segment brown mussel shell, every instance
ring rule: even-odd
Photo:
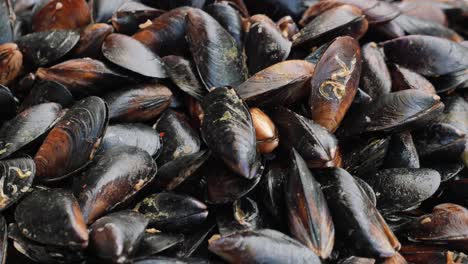
[[[82,214],[76,200],[70,192],[60,189],[49,189],[45,190],[37,190],[25,197],[17,206],[15,210],[15,220],[23,236],[43,244],[59,246],[65,246],[79,248],[85,248],[88,244],[88,231]]]
[[[252,117],[252,120],[256,135],[257,146],[257,150],[261,153],[265,154],[273,152],[278,145],[279,141],[278,131],[275,125],[268,115],[265,114],[261,109],[257,108],[250,108],[250,112]]]
[[[36,165],[38,179],[42,181],[49,181],[58,180],[63,178],[85,166],[93,159],[94,155],[98,149],[108,123],[108,110],[104,101],[98,97],[88,97],[74,104],[62,118],[57,123],[51,130],[34,158]]]
[[[6,43],[4,44],[0,44],[0,85],[7,85],[17,78],[22,68],[23,64],[23,55],[19,49],[17,44],[13,43]]]
[[[332,42],[320,59],[315,69],[314,75],[311,80],[311,90],[308,102],[312,120],[323,126],[331,132],[335,131],[341,123],[355,96],[361,70],[361,54],[359,45],[357,41],[350,37],[339,37]]]
[[[34,106],[39,104],[52,102],[60,104],[64,108],[72,105],[74,101],[73,96],[66,86],[54,81],[37,81],[27,96],[23,101],[18,111],[23,111],[30,107]]]
[[[329,257],[333,248],[335,236],[335,232],[332,219],[323,193],[320,186],[308,168],[306,163],[294,148],[292,151],[289,173],[286,186],[286,201],[289,223],[289,227],[291,234],[303,244],[312,250],[315,254],[324,259]]]
[[[361,84],[361,88],[373,98],[377,98],[382,94],[390,93],[392,89],[392,81],[391,76],[384,59],[383,55],[374,41],[370,43],[366,44],[362,47],[362,65]]]
[[[112,24],[116,31],[122,34],[131,35],[137,32],[140,28],[144,28],[145,22],[150,21],[158,17],[164,13],[164,11],[147,6],[138,2],[128,1],[120,6],[117,10],[112,17]]]
[[[163,78],[167,77],[166,70],[165,72],[164,64],[159,56],[154,53],[144,45],[135,39],[125,35],[114,33],[107,36],[102,45],[102,52],[105,58],[115,64],[131,71],[148,77],[159,78]]]
[[[58,118],[63,114],[61,112],[62,108],[59,104],[53,103],[44,103],[29,108],[18,114],[17,116],[3,124],[0,129],[0,159],[4,159],[46,134],[51,127],[56,123]]]
[[[92,24],[83,29],[80,34],[80,39],[74,48],[71,53],[74,57],[81,58],[87,58],[85,57],[94,58],[98,58],[101,54],[101,47],[106,37],[111,34],[114,30],[112,26],[104,23],[95,23],[97,24]]]
[[[164,231],[188,231],[195,226],[202,224],[206,219],[208,215],[208,210],[206,205],[196,199],[186,195],[177,194],[170,192],[160,192],[147,197],[137,204],[134,210],[144,215],[149,221],[149,226]]]
[[[136,193],[154,179],[157,169],[156,163],[146,151],[136,147],[123,145],[114,147],[100,153],[96,157],[94,161],[87,170],[82,173],[81,177],[77,177],[74,183],[73,188],[83,213],[84,218],[87,223],[91,223],[117,206],[133,197]]]
[[[110,214],[99,219],[90,226],[90,232],[89,236],[90,242],[89,248],[98,258],[116,263],[126,263],[137,249],[136,245],[139,243],[145,231],[148,221],[144,216],[136,212],[127,210]]]
[[[34,179],[35,173],[35,165],[31,157],[25,157],[23,158],[18,158],[0,161],[0,211],[4,210],[10,206],[15,203],[25,195],[31,188]]]
[[[260,165],[258,161],[258,155],[256,149],[256,144],[255,131],[250,113],[248,109],[232,87],[220,87],[213,90],[205,96],[201,104],[204,114],[203,122],[201,130],[204,141],[213,153],[216,156],[223,160],[226,165],[232,170],[241,176],[250,179],[258,175],[256,173]]]
[[[384,163],[384,167],[389,168],[420,168],[420,163],[419,156],[413,141],[413,138],[410,132],[407,131],[399,133],[393,134],[391,138]]]
[[[284,17],[277,21],[276,24],[279,29],[284,37],[292,41],[293,36],[299,32],[299,29],[297,25],[292,18],[293,17],[288,16],[284,16]]]
[[[247,80],[247,68],[243,52],[239,49],[235,40],[213,17],[203,11],[194,9],[189,11],[187,15],[187,37],[189,44],[191,53],[200,76],[206,88],[209,89],[231,85],[236,86]]]
[[[448,263],[461,264],[467,262],[468,258],[466,254],[450,251],[446,248],[439,246],[440,247],[417,244],[410,244],[402,247],[401,253],[409,263],[420,263],[431,264]]]
[[[267,68],[255,74],[243,83],[235,88],[240,97],[246,101],[251,106],[273,106],[278,104],[283,105],[291,105],[300,100],[308,96],[310,89],[308,83],[314,72],[315,65],[306,61],[296,60],[291,60],[278,63]]]
[[[34,12],[31,23],[33,32],[56,30],[63,30],[70,29],[72,30],[87,26],[91,21],[91,14],[87,2],[84,0],[41,0],[34,8]]]

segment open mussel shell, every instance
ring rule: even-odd
[[[41,0],[34,8],[31,24],[34,32],[64,29],[79,29],[87,25],[91,22],[91,17],[90,10],[86,1],[84,0]]]
[[[391,138],[384,163],[384,167],[389,168],[420,168],[420,163],[419,156],[413,141],[413,138],[410,132],[407,131],[399,133],[393,134]]]
[[[213,17],[201,10],[192,9],[187,14],[187,37],[189,44],[191,53],[200,76],[206,88],[211,89],[215,87],[219,87],[231,85],[236,86],[245,81],[247,77],[247,68],[243,52],[239,49],[235,40]]]
[[[23,158],[18,158],[0,161],[0,187],[1,191],[0,200],[0,211],[4,210],[10,206],[15,203],[25,195],[30,189],[32,185],[35,174],[35,165],[32,159],[33,158],[25,157]]]
[[[426,92],[432,94],[436,94],[436,90],[434,86],[425,78],[419,74],[415,72],[398,65],[393,64],[389,66],[392,78],[392,91],[398,91],[410,89],[418,89]]]
[[[18,114],[17,116],[3,124],[0,129],[0,159],[3,159],[7,157],[21,149],[47,133],[61,115],[62,108],[59,104],[53,103],[44,103],[29,108]]]
[[[336,166],[338,145],[336,138],[323,127],[320,125],[283,107],[278,107],[271,112],[271,116],[277,127],[281,138],[280,144],[283,148],[288,149],[295,148],[305,161],[310,168],[332,167]]]
[[[334,40],[323,54],[316,66],[314,74],[311,80],[311,90],[308,102],[311,115],[311,119],[333,132],[337,129],[343,119],[355,96],[361,71],[361,54],[359,45],[357,41],[350,37],[339,37]]]
[[[255,22],[250,27],[245,40],[245,50],[247,57],[247,63],[250,74],[254,74],[272,65],[285,60],[289,55],[292,45],[290,41],[283,36],[281,32],[272,21],[268,19],[269,20]]]
[[[361,84],[361,88],[373,98],[377,98],[379,95],[383,94],[390,93],[392,88],[392,81],[391,76],[384,59],[383,55],[374,41],[370,43],[366,44],[362,47],[362,65]]]
[[[163,192],[150,195],[137,204],[134,210],[144,215],[149,221],[149,226],[164,231],[189,231],[195,226],[202,224],[206,219],[208,215],[208,210],[207,206],[195,198],[185,195],[168,192]]]
[[[28,108],[39,104],[52,102],[60,104],[63,108],[68,107],[73,104],[74,100],[73,96],[66,86],[61,84],[54,81],[37,81],[34,85],[27,97],[24,99],[19,109],[21,111],[22,111]]]
[[[423,242],[439,244],[447,244],[459,242],[466,242],[468,235],[468,209],[456,204],[444,203],[446,204],[440,204],[433,208],[432,213],[422,216],[414,221],[408,231],[408,239],[411,241]]]
[[[370,172],[373,172],[383,165],[390,142],[390,135],[385,137],[377,137],[353,139],[340,143],[341,150],[343,154],[343,160],[344,166],[342,167],[354,175],[364,175]]]
[[[240,199],[235,201],[232,205],[230,204],[224,206],[217,209],[216,213],[216,217],[219,233],[223,236],[231,234],[239,231],[246,230],[255,230],[260,228],[264,225],[261,213],[258,206],[256,202],[248,197],[244,197]]]
[[[113,63],[131,71],[148,77],[161,78],[167,77],[167,75],[161,58],[150,50],[144,45],[135,39],[125,35],[114,33],[107,36],[102,46],[102,52],[105,58]]]
[[[164,110],[168,108],[172,100],[172,93],[166,86],[159,84],[139,84],[126,89],[119,90],[106,94],[103,98],[109,106],[109,117],[111,121],[132,122],[142,122],[155,120]]]
[[[293,47],[301,46],[312,47],[329,41],[338,36],[342,36],[344,35],[353,37],[358,39],[364,35],[367,31],[368,23],[360,9],[350,5],[342,5],[326,11],[318,16],[310,22],[293,37]]]
[[[7,43],[3,44],[0,44],[0,85],[7,85],[13,81],[19,75],[21,70],[23,66],[23,55],[19,49],[18,45],[14,43]]]
[[[291,105],[300,100],[308,96],[309,92],[309,87],[308,82],[313,75],[315,66],[307,61],[297,60],[291,60],[278,63],[267,68],[255,74],[243,83],[235,88],[241,98],[245,100],[250,105],[260,106]]]
[[[8,88],[0,84],[0,105],[2,106],[0,109],[0,122],[6,120],[7,120],[15,116],[16,112],[17,104],[17,100]]]
[[[201,141],[197,131],[194,130],[188,122],[185,116],[170,109],[168,109],[158,120],[154,127],[160,134],[164,146],[157,160],[160,167],[167,163],[182,157],[196,153],[200,151]]]
[[[435,76],[447,74],[464,70],[468,68],[468,48],[458,43],[445,39],[431,36],[415,35],[411,35],[386,41],[380,44],[383,48],[386,57],[388,61],[395,63],[425,76]]]
[[[78,248],[85,248],[88,244],[88,231],[84,219],[77,202],[72,193],[61,189],[48,189],[44,190],[37,190],[25,197],[17,206],[15,210],[15,220],[23,236],[40,243],[48,245],[63,246]]]
[[[14,34],[15,20],[13,19],[15,16],[14,11],[14,7],[11,1],[2,1],[0,4],[0,44],[1,44],[14,41]]]
[[[16,42],[24,56],[24,60],[36,66],[41,66],[48,65],[57,61],[73,49],[80,39],[79,32],[71,31],[58,30],[60,31],[50,31],[33,33],[23,36],[15,41]]]
[[[453,30],[445,26],[435,22],[433,22],[404,14],[401,14],[392,21],[394,23],[402,29],[406,33],[409,35],[425,35],[434,36],[438,37],[445,38],[452,41],[460,42],[464,39]]]
[[[243,23],[241,15],[237,9],[233,7],[232,2],[228,1],[219,1],[205,7],[204,10],[219,22],[221,26],[223,26],[235,40],[239,48],[243,49],[242,48],[244,37]]]
[[[157,168],[156,163],[146,151],[136,147],[123,145],[114,147],[102,152],[96,156],[95,161],[91,164],[87,170],[82,173],[81,177],[77,177],[73,185],[74,192],[80,205],[84,218],[87,223],[91,223],[120,204],[125,202],[134,196],[140,190],[153,180],[156,174]]]
[[[347,246],[361,256],[368,257],[376,257],[385,258],[392,257],[400,247],[398,240],[384,220],[362,188],[358,185],[356,181],[349,173],[342,169],[336,168],[324,170],[320,178],[320,182],[333,218],[338,237],[344,240]],[[340,221],[345,217],[347,221]]]
[[[289,228],[292,235],[302,243],[312,250],[315,254],[324,259],[329,257],[333,249],[335,234],[333,223],[329,209],[320,185],[315,179],[313,175],[308,168],[306,163],[295,149],[292,149],[289,173],[287,180],[285,195],[286,195],[286,205],[288,214]]]
[[[134,211],[127,210],[110,214],[99,219],[90,226],[90,230],[89,239],[90,239],[89,248],[98,258],[116,263],[124,263],[128,262],[133,253],[137,250],[137,246],[144,234],[148,221],[144,216]]]
[[[105,38],[109,35],[114,31],[112,26],[104,23],[94,23],[96,24],[91,24],[82,30],[80,34],[80,39],[74,48],[71,53],[75,57],[80,58],[84,58],[88,57],[93,58],[98,58],[101,54],[101,48]]]
[[[135,33],[142,27],[143,27],[145,22],[150,21],[156,18],[164,13],[164,10],[156,9],[135,1],[128,1],[120,6],[117,10],[112,17],[112,24],[116,31],[122,34],[131,35]]]
[[[155,229],[147,229],[140,242],[136,254],[135,254],[138,259],[154,255],[178,246],[184,241],[184,235],[180,234],[176,234],[157,232],[153,233],[152,231]]]
[[[116,83],[118,88],[132,81],[131,78],[112,69],[101,61],[88,58],[81,59],[75,59],[66,61],[48,68],[39,68],[36,73],[38,80],[55,81],[64,85],[74,94],[81,95],[81,96],[86,95],[101,94],[111,89],[116,89]]]
[[[232,87],[220,87],[213,90],[205,96],[201,104],[204,114],[203,122],[201,130],[203,139],[214,155],[222,159],[229,168],[241,176],[250,179],[256,176],[260,165],[257,156],[255,131],[250,113],[246,106]]]
[[[38,179],[42,181],[51,181],[61,179],[78,170],[86,165],[93,159],[94,155],[98,149],[108,123],[108,110],[104,101],[98,97],[88,97],[73,105],[51,130],[34,158],[36,165]]]
[[[162,148],[162,144],[161,140],[157,131],[151,127],[140,123],[131,123],[129,124],[119,124],[111,125],[107,128],[100,147],[100,151],[104,151],[120,145],[127,145],[137,147],[142,149],[149,153],[152,157],[156,157],[160,152]]]
[[[296,263],[302,263],[317,264],[321,263],[320,259],[312,251],[293,239],[284,234],[274,230],[268,229],[263,229],[254,231],[248,230],[224,236],[215,235],[209,239],[208,249],[230,263],[259,263],[266,262],[274,264],[291,262]]]
[[[167,190],[173,190],[183,183],[186,180],[195,175],[195,173],[207,160],[210,156],[210,151],[203,150],[196,153],[186,155],[164,164],[163,166],[159,168],[156,181],[155,183],[159,188]]]
[[[392,168],[390,169],[383,169],[373,174],[365,176],[363,179],[368,183],[377,194],[377,208],[383,213],[388,213],[407,210],[429,198],[436,192],[439,187],[441,180],[440,174],[437,171],[429,169],[401,168]]]

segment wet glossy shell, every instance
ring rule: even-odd
[[[73,104],[74,100],[73,96],[67,87],[59,83],[52,81],[37,81],[28,95],[23,101],[20,107],[20,112],[28,108],[39,104],[52,102],[60,104],[63,108],[68,107]]]
[[[43,0],[34,7],[34,13],[32,19],[32,30],[36,32],[41,31],[45,31],[57,29],[79,29],[87,25],[91,22],[91,14],[87,2],[84,0]]]
[[[26,157],[24,158],[19,158],[2,161],[0,161],[0,186],[1,190],[0,197],[0,211],[4,210],[10,206],[15,203],[25,195],[30,189],[32,185],[34,179],[36,166],[31,158]]]
[[[82,30],[80,35],[80,39],[75,47],[72,52],[73,57],[87,58],[86,57],[94,58],[98,58],[101,54],[101,47],[106,37],[112,33],[113,33],[113,27],[110,25],[102,23],[95,23],[97,24],[92,24],[88,26]]]

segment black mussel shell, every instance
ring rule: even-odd
[[[23,55],[19,49],[18,45],[14,43],[5,43],[0,45],[0,85],[8,85],[14,81],[22,72],[23,66]]]
[[[170,192],[161,192],[147,197],[137,204],[135,211],[142,213],[149,221],[149,226],[164,231],[189,231],[193,228],[203,223],[206,219],[208,215],[208,210],[206,205],[196,199],[186,195],[172,193]]]
[[[193,232],[189,234],[184,234],[184,240],[177,250],[176,249],[173,255],[179,258],[189,258],[197,255],[198,251],[202,250],[207,251],[207,249],[202,247],[206,246],[207,241],[210,235],[213,235],[217,228],[216,222],[210,219],[200,226]]]
[[[339,264],[375,264],[375,259],[358,257],[356,256],[352,256],[347,258],[343,260],[341,260],[337,263]]]
[[[340,143],[341,150],[343,154],[343,161],[344,165],[343,168],[354,175],[364,175],[370,172],[373,172],[383,165],[390,142],[390,135],[385,137],[377,137],[353,139]]]
[[[284,16],[290,16],[297,21],[306,9],[313,1],[299,0],[244,0],[245,3],[249,11],[253,14],[268,14],[275,20],[279,19]],[[241,0],[236,2],[242,2]]]
[[[282,168],[274,163],[272,164],[270,163],[269,167],[262,178],[259,186],[260,190],[261,202],[262,200],[263,204],[272,216],[279,222],[283,221],[284,216],[284,212],[286,212],[285,201],[285,185],[288,172],[286,168]]]
[[[0,44],[1,44],[14,41],[14,22],[15,22],[13,18],[15,17],[14,11],[14,7],[11,0],[7,0],[0,2]]]
[[[419,155],[422,159],[444,160],[459,159],[463,152],[464,152],[467,145],[467,136],[466,132],[460,130],[453,125],[445,123],[436,122],[426,127],[422,132],[415,134],[416,136],[415,144]]]
[[[75,47],[72,52],[72,56],[79,58],[84,58],[88,57],[93,58],[97,58],[101,56],[101,48],[104,41],[107,36],[111,34],[114,30],[112,26],[104,23],[94,23],[96,24],[91,24],[82,30],[80,35],[80,39]],[[95,0],[92,1],[96,2]]]
[[[440,174],[437,171],[429,169],[407,168],[392,168],[390,169],[383,169],[373,174],[368,175],[363,178],[373,189],[377,195],[377,208],[383,213],[388,213],[407,210],[429,198],[436,192],[439,187],[441,180]]]
[[[335,238],[335,232],[330,212],[320,185],[315,179],[313,175],[308,168],[306,163],[294,148],[292,152],[288,178],[287,179],[286,189],[285,193],[289,224],[289,228],[292,235],[294,237],[313,251],[317,255],[323,259],[328,258],[332,251]]]
[[[208,246],[209,250],[231,263],[269,263],[273,264],[286,263],[302,263],[317,264],[322,263],[319,258],[312,251],[293,239],[284,234],[274,230],[268,229],[252,231],[249,230],[235,233],[226,236],[222,236],[216,235],[211,238]]]
[[[298,60],[291,60],[278,63],[267,68],[255,74],[243,83],[235,88],[241,98],[245,100],[250,106],[262,106],[291,105],[308,96],[310,89],[308,82],[314,73],[315,65],[306,61]]]
[[[159,8],[166,10],[170,10],[179,7],[184,6],[188,6],[197,8],[202,9],[206,1],[204,0],[142,0],[143,3]]]
[[[109,90],[114,90],[117,88],[129,83],[131,78],[112,69],[107,65],[100,61],[88,58],[84,58],[82,59],[75,59],[66,61],[48,68],[39,68],[36,73],[38,80],[55,81],[64,85],[74,94],[81,95],[101,94]]]
[[[373,204],[371,200],[350,174],[343,169],[335,168],[333,169],[327,169],[321,177],[320,182],[333,218],[338,237],[344,240],[346,245],[361,256],[368,257],[379,257],[384,258],[393,256],[396,250],[400,249],[400,244],[397,239]],[[346,218],[346,222],[341,220]]]
[[[243,23],[241,15],[237,9],[231,5],[233,3],[230,1],[219,1],[205,7],[204,10],[219,22],[221,26],[225,28],[235,40],[239,48],[242,49],[244,37]]]
[[[258,229],[262,227],[262,218],[257,203],[253,200],[248,197],[244,197],[235,201],[232,205],[228,204],[216,210],[216,217],[218,228],[219,233],[224,236],[240,231],[245,230],[254,230]]]
[[[304,58],[304,60],[309,62],[315,65],[319,62],[320,59],[328,48],[332,42],[328,42],[318,47],[313,49],[311,53]]]
[[[114,147],[122,145],[127,145],[137,147],[142,149],[148,152],[152,157],[156,157],[160,152],[162,148],[162,144],[161,140],[157,131],[151,127],[140,123],[132,123],[128,124],[119,124],[111,125],[107,128],[100,147],[100,151],[105,151]]]
[[[382,46],[388,61],[395,63],[426,76],[434,76],[447,74],[468,69],[468,47],[459,44],[446,39],[431,36],[415,35],[411,35],[387,41],[379,44]]]
[[[293,38],[293,47],[302,46],[311,47],[319,45],[332,40],[336,37],[346,35],[358,39],[364,35],[367,31],[368,23],[360,9],[350,5],[342,5],[324,12],[310,22],[298,33]]]
[[[206,95],[207,91],[199,77],[196,68],[191,61],[179,56],[170,55],[162,58],[166,66],[166,70],[170,79],[184,92],[191,96],[200,101]]]
[[[16,40],[16,42],[24,56],[25,60],[36,66],[41,66],[48,65],[57,61],[63,57],[73,49],[80,39],[79,33],[72,31],[48,31],[44,32],[37,32],[26,35]]]
[[[195,258],[179,258],[160,256],[154,256],[146,258],[138,259],[132,262],[135,264],[187,264],[208,264],[212,263],[211,261],[203,259]]]
[[[122,34],[129,35],[136,33],[140,28],[145,26],[145,22],[150,21],[158,17],[164,13],[164,10],[156,9],[135,1],[128,1],[119,7],[112,17],[112,24],[116,31]]]
[[[6,120],[7,120],[15,116],[16,112],[17,104],[17,100],[8,88],[0,84],[0,105],[2,106],[0,110],[0,122]]]
[[[60,104],[63,108],[68,107],[73,104],[74,100],[73,96],[66,86],[54,81],[37,81],[28,95],[23,101],[21,105],[19,110],[22,111],[32,106],[44,103],[53,102]]]
[[[220,87],[211,91],[203,100],[201,104],[204,114],[203,122],[201,130],[204,141],[213,153],[216,156],[223,160],[228,167],[239,175],[248,179],[258,176],[257,171],[260,165],[258,161],[258,155],[256,149],[256,138],[251,116],[249,110],[232,87]]]
[[[132,255],[137,250],[137,246],[144,234],[148,221],[144,216],[136,212],[127,210],[110,214],[99,219],[90,226],[90,230],[89,239],[90,239],[89,248],[98,258],[116,263],[126,263]]]
[[[186,155],[164,164],[163,166],[159,168],[155,185],[162,189],[169,190],[173,190],[183,183],[186,180],[193,176],[195,176],[195,172],[207,161],[210,156],[210,151],[203,150],[196,153]]]
[[[353,176],[353,177],[356,181],[356,182],[362,189],[367,195],[371,201],[374,206],[377,206],[377,198],[376,194],[370,185],[365,181],[360,178]]]
[[[419,156],[413,141],[413,138],[410,132],[407,131],[399,133],[393,134],[391,138],[384,163],[384,167],[389,168],[419,168],[420,166]]]
[[[170,109],[168,109],[158,120],[154,127],[160,134],[163,144],[162,150],[157,160],[160,167],[167,163],[182,157],[196,153],[200,151],[201,143],[198,133],[190,126],[185,116]]]
[[[176,247],[181,244],[184,240],[184,235],[180,234],[173,234],[169,233],[155,232],[156,233],[150,232],[155,229],[148,229],[143,236],[138,246],[138,249],[135,255],[139,258],[155,255],[162,252],[172,248]]]
[[[2,216],[0,216],[0,263],[4,264],[5,263],[6,263],[7,254],[8,238],[8,234],[7,223],[4,217]]]
[[[49,130],[57,121],[61,114],[62,107],[58,104],[54,103],[46,103],[42,104],[36,105],[25,110],[12,119],[4,123],[3,124],[0,129],[0,159],[6,158],[46,134]]]
[[[392,82],[391,83],[392,87],[392,91],[398,91],[410,89],[418,89],[426,92],[432,94],[436,94],[436,90],[429,80],[417,73],[401,66],[394,64],[390,64],[390,70],[392,78]]]
[[[397,25],[409,35],[426,35],[439,37],[448,39],[452,41],[459,42],[464,39],[453,30],[445,26],[438,23],[425,20],[404,14],[401,14],[392,21]]]
[[[277,127],[281,138],[280,144],[283,148],[288,149],[295,148],[297,151],[307,163],[310,168],[331,167],[337,165],[338,149],[337,141],[333,134],[329,133],[325,128],[318,124],[283,107],[278,107],[271,112],[271,116]]]
[[[445,182],[450,180],[456,176],[465,168],[465,163],[464,165],[463,161],[458,160],[452,161],[434,162],[435,161],[429,159],[422,162],[422,167],[432,169],[436,171],[440,174],[441,178],[441,182]]]
[[[18,158],[0,161],[0,211],[4,210],[10,206],[15,203],[25,195],[31,188],[34,179],[35,173],[35,165],[33,159],[28,157]]]
[[[125,3],[131,1],[129,0],[115,0],[111,1],[105,0],[93,0],[92,3],[93,3],[92,8],[94,21],[97,23],[105,23],[109,21],[117,9]]]
[[[47,189],[45,190],[37,190],[25,197],[17,206],[15,210],[15,220],[23,236],[42,244],[58,246],[65,246],[79,248],[85,248],[88,244],[88,231],[77,201],[70,192],[60,189]]]
[[[247,77],[247,69],[245,59],[243,52],[239,49],[235,40],[213,17],[203,11],[194,9],[188,12],[187,17],[187,37],[192,55],[200,76],[207,89],[211,89],[215,87],[220,87],[229,85],[236,86],[245,81]]]
[[[116,91],[106,94],[103,98],[109,106],[109,117],[111,121],[132,122],[142,122],[155,120],[161,113],[168,108],[172,100],[172,93],[166,86],[159,84],[139,84],[130,88]]]
[[[120,34],[114,33],[106,37],[102,46],[102,52],[105,58],[117,65],[129,70],[148,77],[161,78],[167,77],[167,75],[161,58],[150,50],[144,45],[138,41],[128,36]]]
[[[370,43],[366,44],[362,47],[362,65],[361,84],[361,88],[368,94],[373,98],[378,98],[380,95],[390,93],[392,88],[392,81],[391,76],[382,53],[375,42]]]
[[[467,70],[457,71],[459,72],[450,73],[445,75],[429,78],[432,83],[436,89],[438,93],[444,92],[448,92],[455,89],[461,89],[468,88],[468,72]]]
[[[157,169],[156,163],[146,151],[136,147],[123,145],[111,148],[98,154],[94,161],[87,170],[82,173],[81,177],[77,178],[73,185],[74,192],[80,205],[84,218],[87,223],[91,223],[98,218],[132,197],[155,177]]]
[[[56,124],[49,133],[34,158],[36,165],[38,179],[42,181],[51,181],[61,179],[78,170],[86,165],[93,159],[94,155],[98,149],[108,123],[108,110],[104,101],[98,97],[88,97],[73,105],[61,119]]]

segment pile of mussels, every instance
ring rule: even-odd
[[[321,0],[0,0],[0,263],[237,263],[440,264],[468,263],[468,41],[468,4],[466,0]]]

